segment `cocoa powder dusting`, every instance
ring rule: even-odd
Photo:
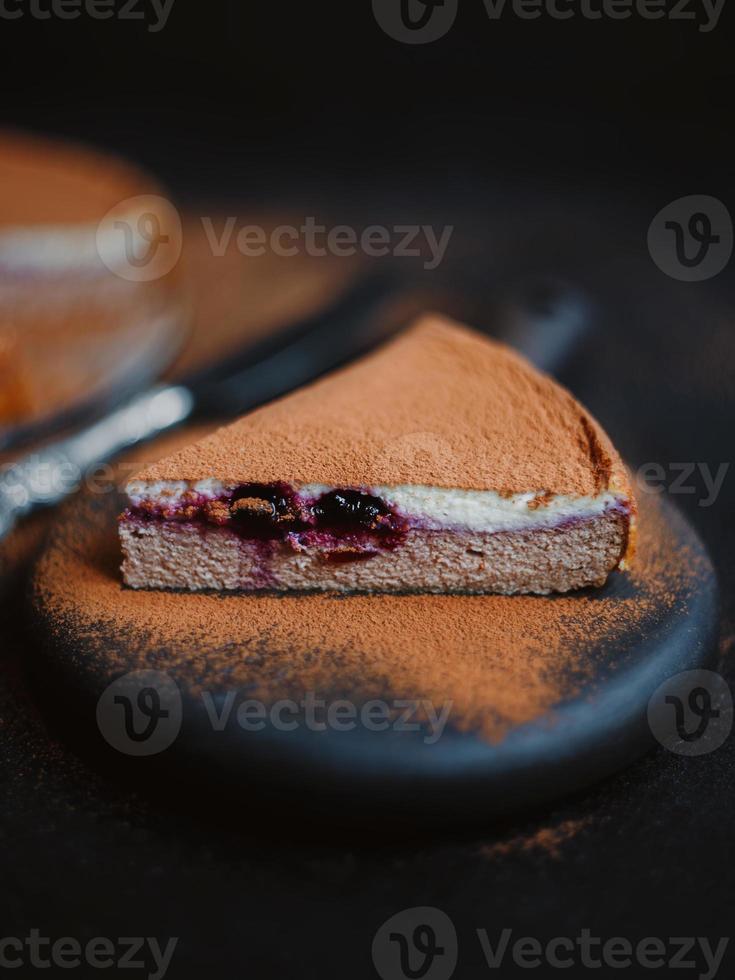
[[[273,512],[273,506],[266,500],[255,498],[240,498],[231,505],[230,510],[231,514],[245,513],[253,515],[271,516]]]
[[[337,486],[426,485],[495,491],[503,495],[535,491],[549,500],[548,494],[593,495],[609,488],[630,494],[630,484],[622,462],[601,427],[568,392],[511,349],[439,315],[427,314],[397,338],[361,360],[246,416],[137,474],[144,481],[220,479],[223,483],[322,483]]]
[[[551,825],[539,827],[532,832],[517,834],[481,847],[478,852],[481,857],[491,860],[501,859],[510,855],[525,854],[533,855],[542,853],[554,860],[561,860],[563,848],[593,822],[590,816],[579,819],[567,819]]]
[[[606,642],[615,650],[618,637],[645,633],[650,618],[676,601],[677,589],[693,557],[674,551],[658,503],[648,496],[642,502],[639,558],[630,576],[616,576],[621,588],[603,593],[587,592],[550,598],[529,596],[274,596],[191,594],[130,591],[120,585],[120,557],[113,516],[118,501],[98,500],[70,505],[36,573],[36,604],[47,628],[78,645],[78,669],[116,673],[147,667],[172,671],[180,683],[194,690],[244,689],[266,701],[313,692],[355,698],[425,698],[440,704],[452,700],[450,726],[480,731],[488,740],[499,741],[513,727],[550,713],[556,703],[575,695],[594,671],[597,646]]]

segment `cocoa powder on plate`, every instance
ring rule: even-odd
[[[52,543],[40,561],[35,580],[36,605],[49,631],[75,643],[78,670],[101,670],[111,675],[146,667],[171,671],[181,683],[197,690],[245,689],[264,700],[333,692],[356,699],[423,698],[440,705],[452,701],[451,724],[481,731],[489,740],[499,740],[514,727],[549,713],[558,702],[577,694],[596,669],[596,647],[604,643],[614,650],[617,638],[645,633],[653,618],[676,602],[678,588],[698,558],[675,550],[657,501],[647,496],[641,502],[641,530],[636,568],[621,579],[622,589],[547,597],[523,596],[301,596],[185,594],[126,590],[119,576],[120,555],[114,518],[119,502],[99,497],[69,505],[60,515]]]

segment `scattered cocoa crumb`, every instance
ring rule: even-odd
[[[535,510],[547,506],[553,499],[554,495],[548,492],[542,492],[536,494],[534,498],[528,502],[528,509]]]
[[[229,520],[230,514],[230,509],[226,501],[219,500],[212,500],[207,502],[204,509],[208,520],[217,524],[224,524]]]
[[[247,513],[254,516],[265,516],[269,517],[273,516],[274,510],[273,504],[269,501],[261,498],[251,498],[247,497],[238,499],[231,505],[230,510],[233,515],[239,513]]]
[[[490,859],[502,858],[513,854],[542,852],[556,861],[561,859],[563,846],[577,836],[591,821],[590,816],[579,819],[567,819],[555,825],[542,827],[530,833],[517,835],[480,847],[479,854],[483,857]]]

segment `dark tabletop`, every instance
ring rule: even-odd
[[[21,609],[24,581],[18,573],[3,611],[1,711],[3,876],[2,913],[4,935],[26,937],[33,927],[50,937],[160,937],[180,937],[169,977],[375,977],[370,945],[380,924],[403,909],[432,905],[451,916],[460,945],[457,976],[473,978],[486,970],[476,929],[486,928],[492,944],[506,927],[517,938],[578,937],[584,927],[603,939],[684,936],[727,937],[732,921],[731,873],[735,754],[732,736],[714,753],[691,759],[659,749],[616,777],[573,799],[467,834],[460,828],[429,836],[419,832],[393,840],[382,833],[339,831],[339,820],[316,827],[303,821],[296,795],[279,820],[265,830],[256,819],[258,798],[236,814],[192,784],[189,806],[148,801],[89,768],[65,745],[63,730],[49,730],[24,673],[32,641]],[[575,282],[591,300],[591,332],[562,368],[561,377],[604,423],[634,468],[659,462],[671,486],[683,462],[709,465],[713,473],[730,458],[735,410],[735,347],[726,278],[698,285],[670,280],[653,265],[645,245],[644,211],[603,208],[567,197],[563,208],[547,201],[541,228],[536,199],[484,203],[493,231],[478,237],[478,217],[456,210],[456,253],[442,273],[450,281],[466,283],[478,316],[499,284],[544,273]],[[709,507],[700,468],[685,482],[694,492],[670,493],[698,529],[716,560],[724,595],[720,670],[730,681],[733,638],[733,474],[728,471],[717,500]],[[492,264],[481,257],[500,241]],[[523,970],[507,962],[501,976]]]
[[[456,229],[446,260],[433,276],[403,259],[411,275],[450,285],[469,320],[483,321],[499,291],[541,275],[572,283],[590,298],[592,330],[560,368],[559,377],[597,415],[634,469],[657,463],[670,496],[698,529],[717,565],[723,595],[720,671],[732,686],[735,627],[735,471],[731,466],[713,503],[701,474],[731,463],[735,427],[734,266],[699,284],[672,279],[658,268],[647,248],[647,229],[658,209],[687,194],[708,193],[732,206],[732,46],[726,18],[709,34],[686,22],[545,22],[486,23],[481,3],[460,5],[463,30],[434,45],[408,48],[379,35],[367,4],[255,4],[227,3],[222,15],[180,0],[167,29],[154,35],[142,24],[31,21],[3,22],[3,122],[83,137],[131,154],[158,172],[198,217],[265,207],[342,224],[452,224]],[[189,807],[137,795],[81,761],[39,707],[24,670],[32,651],[24,600],[27,579],[17,570],[3,601],[0,655],[0,933],[5,937],[95,938],[180,937],[167,977],[227,979],[376,977],[371,944],[382,923],[403,910],[431,905],[455,924],[461,980],[527,974],[510,959],[489,972],[477,929],[495,946],[504,929],[544,942],[552,937],[657,938],[666,943],[669,974],[675,967],[670,937],[708,937],[713,945],[733,931],[733,814],[735,810],[735,737],[710,754],[690,759],[659,748],[614,778],[548,808],[476,830],[402,836],[339,830],[338,821],[305,824],[297,795],[268,829],[257,821],[258,795],[237,813],[192,783]],[[12,543],[13,559],[29,554],[44,528],[37,523]],[[441,980],[445,958],[428,971],[414,958],[412,975]],[[592,976],[649,976],[642,966],[621,970],[595,969]],[[535,975],[587,975],[588,968],[557,970],[546,965]],[[718,976],[733,976],[735,951],[729,950]],[[79,967],[64,976],[99,975]]]

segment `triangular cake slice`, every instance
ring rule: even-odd
[[[120,522],[126,584],[135,588],[397,592],[551,593],[603,584],[611,570],[624,566],[632,548],[635,506],[626,469],[601,427],[569,393],[509,348],[436,315],[427,315],[392,342],[350,366],[256,411],[141,472],[127,487],[129,506]]]

